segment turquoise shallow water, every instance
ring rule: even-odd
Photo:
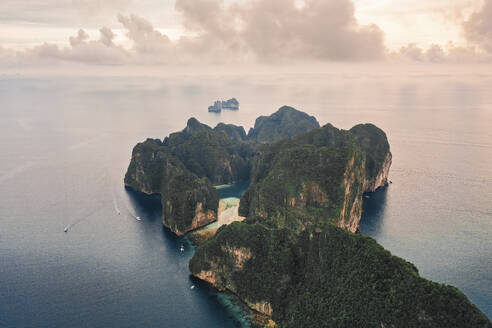
[[[191,246],[162,228],[158,202],[125,191],[122,181],[134,144],[149,137],[162,138],[174,131],[181,130],[191,115],[212,126],[220,121],[251,126],[257,116],[270,114],[282,105],[289,104],[316,116],[322,124],[329,122],[346,129],[360,122],[373,122],[388,132],[394,158],[391,174],[392,186],[367,198],[360,231],[371,236],[392,252],[416,264],[424,277],[460,287],[488,316],[492,317],[492,138],[492,77],[484,76],[478,78],[445,76],[315,75],[305,76],[293,75],[225,78],[54,78],[0,77],[0,239],[0,327],[238,327],[234,312],[212,291],[202,285],[192,290],[187,264],[192,252]],[[211,100],[236,96],[241,103],[241,111],[212,115],[205,110]],[[72,225],[68,233],[62,232],[66,225]],[[178,251],[184,242],[185,252]]]
[[[221,199],[234,198],[239,199],[249,187],[249,181],[245,181],[232,185],[225,186],[221,186],[218,188],[219,198]]]

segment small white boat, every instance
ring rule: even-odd
[[[367,199],[371,198],[370,197],[366,195],[367,196],[363,196]]]
[[[192,285],[190,288],[192,291],[195,287],[195,285]]]
[[[180,251],[183,252],[185,251],[183,250],[185,250],[183,245],[181,245]]]
[[[69,226],[67,226],[64,228],[64,232],[67,233],[69,229]]]
[[[141,221],[141,218],[138,216],[135,218],[139,221]]]

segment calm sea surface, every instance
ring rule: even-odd
[[[0,76],[0,327],[241,327],[236,314],[237,310],[227,299],[189,278],[187,264],[194,250],[186,241],[162,229],[158,200],[140,197],[124,190],[123,179],[134,145],[148,137],[161,138],[184,127],[188,118],[194,116],[204,123],[214,125],[221,121],[243,125],[248,129],[258,115],[269,115],[285,103],[316,116],[321,124],[330,123],[345,130],[358,123],[373,122],[387,132],[394,157],[391,173],[393,184],[365,199],[361,232],[371,236],[393,253],[414,263],[424,277],[459,287],[483,312],[492,317],[492,76],[409,73],[392,75],[329,73],[318,74],[287,74],[221,78],[180,76],[157,78],[103,77],[91,78]],[[240,112],[208,114],[206,108],[214,100],[235,96],[241,103]]]

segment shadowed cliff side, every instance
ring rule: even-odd
[[[137,145],[133,150],[132,159],[125,177],[125,185],[135,190],[148,194],[160,194],[161,198],[163,221],[164,226],[169,227],[176,235],[182,235],[189,231],[217,220],[218,193],[209,180],[199,177],[192,173],[175,157],[166,149],[159,140],[149,139],[143,143]]]
[[[353,135],[355,135],[361,147],[365,151],[366,173],[366,179],[364,183],[364,192],[373,192],[380,187],[388,184],[388,177],[390,168],[392,161],[392,155],[390,151],[390,147],[385,132],[372,124],[361,124],[353,127],[350,131]]]
[[[330,222],[354,232],[357,230],[362,214],[362,196],[364,191],[373,191],[386,184],[391,162],[391,155],[388,141],[384,132],[373,125],[361,125],[349,131],[340,130],[329,124],[322,127],[289,139],[265,146],[254,161],[250,187],[241,200],[239,215],[247,217],[274,220],[276,227],[288,226],[293,229],[303,229],[314,222]]]
[[[129,167],[125,177],[125,186],[147,194],[160,194],[162,198],[163,214],[163,224],[179,235],[206,225],[217,219],[218,197],[213,185],[230,184],[249,180],[251,171],[252,160],[257,154],[261,145],[247,136],[243,127],[221,123],[213,129],[191,117],[183,130],[170,135],[163,140],[150,139],[135,146]],[[301,112],[281,109],[277,113],[273,114],[271,120],[275,120],[279,117],[297,115],[297,123],[303,128],[298,131],[306,131],[313,118]],[[290,128],[292,121],[284,119],[278,128],[285,129]],[[295,130],[288,132],[292,135],[297,134]],[[267,121],[271,118],[263,118]]]
[[[312,327],[436,327],[473,327],[488,328],[492,326],[486,317],[456,288],[432,282],[420,277],[416,268],[412,264],[390,254],[369,237],[353,234],[328,223],[313,225],[298,233],[287,228],[275,229],[258,222],[252,223],[237,222],[219,229],[216,236],[197,249],[190,263],[190,271],[197,277],[208,282],[220,290],[230,290],[253,309],[283,328]]]
[[[185,167],[193,173],[200,177],[208,178],[214,185],[229,184],[247,180],[249,179],[250,166],[250,159],[254,154],[255,150],[254,145],[246,141],[246,136],[244,128],[232,125],[219,124],[215,130],[193,118],[188,121],[186,128],[183,131],[175,133],[164,139],[163,145],[176,157],[181,160]]]
[[[301,229],[315,221],[329,221],[354,232],[358,227],[362,210],[362,192],[373,191],[386,183],[391,161],[388,141],[384,132],[371,124],[357,126],[349,131],[339,130],[329,124],[321,128],[315,118],[289,107],[283,107],[270,116],[259,118],[247,137],[242,127],[220,123],[213,129],[193,118],[189,119],[184,130],[172,134],[163,141],[150,139],[134,148],[125,181],[126,186],[148,194],[159,193],[163,198],[163,223],[177,234],[183,234],[216,220],[218,204],[217,197],[212,185],[228,184],[251,180],[251,186],[241,200],[240,216],[275,219],[278,227],[285,225],[295,229]],[[297,214],[293,220],[292,213]]]
[[[372,124],[357,125],[349,131],[340,130],[328,124],[320,129],[314,118],[290,108],[283,108],[268,118],[259,118],[247,137],[242,127],[220,124],[213,129],[191,118],[183,131],[172,134],[163,141],[150,139],[134,148],[125,181],[127,187],[149,194],[160,194],[163,211],[163,223],[179,236],[217,219],[218,197],[214,184],[232,183],[251,179],[251,185],[240,201],[240,215],[247,217],[245,221],[224,226],[197,248],[190,264],[192,274],[221,290],[230,290],[261,316],[270,327],[345,327],[492,327],[488,319],[455,288],[434,283],[421,278],[413,265],[390,254],[370,238],[350,233],[357,229],[361,217],[363,192],[372,191],[387,184],[392,157],[386,134]]]
[[[386,134],[372,124],[357,125],[349,131],[340,130],[329,125],[258,148],[258,155],[253,160],[250,189],[242,196],[239,214],[248,219],[220,228],[214,236],[197,248],[190,264],[192,274],[221,290],[229,290],[264,317],[263,322],[283,327],[492,327],[487,318],[456,288],[431,282],[420,277],[412,264],[393,256],[370,238],[354,234],[361,218],[363,192],[371,192],[387,184],[392,157]]]

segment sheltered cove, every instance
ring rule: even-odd
[[[213,222],[226,211],[213,186],[251,180],[250,186],[241,198],[238,215],[244,217],[244,221],[222,226],[203,238],[190,263],[190,273],[221,290],[228,290],[236,295],[260,316],[261,325],[285,327],[315,326],[322,327],[492,327],[487,318],[456,288],[431,282],[420,277],[415,266],[390,254],[370,238],[354,234],[361,218],[363,194],[387,185],[392,158],[385,132],[370,124],[358,125],[348,131],[337,129],[330,124],[320,127],[315,118],[289,107],[284,107],[271,116],[259,118],[247,135],[242,127],[220,124],[213,129],[191,118],[183,131],[171,135],[163,141],[149,140],[135,147],[125,181],[126,185],[138,191],[160,194],[163,208],[163,223],[179,236]]]

